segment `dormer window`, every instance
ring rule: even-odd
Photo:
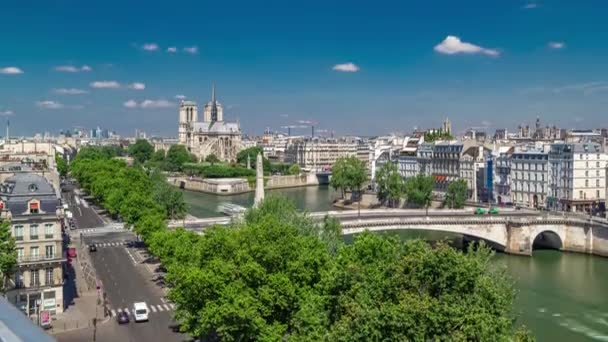
[[[32,214],[38,214],[39,212],[39,203],[37,202],[30,202],[29,207],[29,213]]]
[[[31,183],[28,187],[28,190],[31,192],[36,192],[38,189],[37,185],[32,183],[32,185]]]

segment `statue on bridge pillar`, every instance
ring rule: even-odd
[[[256,184],[254,204],[253,206],[256,207],[263,201],[264,197],[264,188],[263,161],[262,156],[259,152],[256,159]]]

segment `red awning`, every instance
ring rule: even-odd
[[[37,209],[39,208],[39,204],[35,202],[31,203],[30,204],[30,210],[33,209]]]

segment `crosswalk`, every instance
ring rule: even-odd
[[[109,225],[107,226],[95,228],[86,228],[78,229],[78,232],[86,234],[97,233],[104,233],[120,231],[126,231],[122,225]]]
[[[116,241],[112,242],[97,243],[94,245],[98,248],[115,247],[117,247],[125,246],[126,241]]]
[[[155,313],[170,312],[174,310],[175,310],[175,304],[171,303],[167,303],[163,304],[148,305],[151,314]],[[114,317],[121,312],[124,312],[131,316],[133,315],[133,309],[131,308],[120,308],[116,309],[110,309],[111,316]]]

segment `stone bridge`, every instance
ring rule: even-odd
[[[495,248],[511,254],[531,255],[534,247],[547,247],[562,250],[608,256],[608,221],[600,219],[591,219],[581,216],[563,216],[544,214],[532,211],[513,211],[503,210],[500,215],[490,216],[474,216],[471,210],[430,210],[428,216],[421,210],[385,209],[376,210],[362,210],[360,215],[355,211],[310,212],[312,219],[320,220],[327,215],[334,216],[341,221],[343,234],[347,235],[359,233],[364,231],[417,230],[437,231],[457,234],[486,241]],[[170,222],[169,227],[183,226],[189,229],[202,231],[206,227],[216,224],[227,224],[232,221],[229,217],[211,218]]]
[[[453,233],[486,241],[496,248],[510,254],[532,255],[533,246],[554,248],[560,250],[608,256],[608,223],[600,221],[572,217],[548,216],[530,216],[526,217],[496,216],[494,217],[425,217],[342,220],[343,234],[356,234],[364,231],[417,230],[437,231]]]

